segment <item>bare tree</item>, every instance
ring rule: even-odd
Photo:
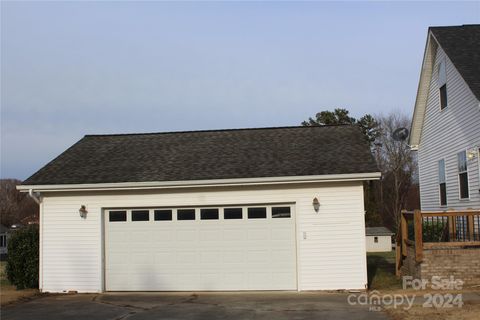
[[[15,179],[2,179],[0,182],[0,223],[8,227],[16,223],[20,223],[23,218],[37,214],[39,210],[37,205],[34,200],[29,197],[28,194],[19,192],[15,187],[22,182]]]
[[[398,110],[386,115],[382,115],[376,116],[379,126],[380,135],[376,138],[374,153],[378,166],[382,173],[382,180],[379,182],[377,190],[377,199],[379,199],[379,208],[386,224],[390,225],[394,228],[398,227],[401,211],[406,205],[409,191],[412,186],[415,179],[416,171],[416,160],[409,147],[406,141],[398,141],[394,139],[392,135],[395,130],[399,128],[409,128],[410,124],[410,118]]]

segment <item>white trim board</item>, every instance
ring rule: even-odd
[[[280,184],[289,183],[335,182],[344,181],[378,180],[381,176],[381,172],[375,172],[371,173],[340,174],[330,175],[298,176],[276,177],[248,178],[228,179],[200,180],[172,181],[136,182],[106,183],[82,184],[68,184],[46,185],[18,185],[17,189],[25,193],[30,190],[46,192],[51,191],[84,191],[88,190],[92,191],[99,190],[123,190],[146,189],[178,188],[197,187],[227,186],[246,185]]]

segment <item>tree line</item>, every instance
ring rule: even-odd
[[[331,111],[323,111],[316,114],[314,118],[309,118],[301,124],[306,126],[348,124],[359,125],[381,172],[383,177],[378,181],[365,182],[364,193],[367,226],[386,226],[396,231],[402,209],[412,209],[419,208],[419,190],[417,181],[416,160],[406,141],[397,141],[391,136],[397,128],[410,128],[410,118],[398,110],[385,115],[380,114],[375,116],[367,114],[358,119],[351,117],[347,109],[338,108]],[[15,187],[22,182],[15,179],[2,179],[0,183],[0,223],[8,227],[14,224],[20,223],[25,218],[36,214],[38,216],[39,208],[35,201],[29,197],[27,193],[21,193]]]
[[[38,205],[27,193],[18,191],[15,187],[21,183],[21,181],[16,179],[0,179],[0,223],[5,226],[9,227],[14,224],[19,224],[26,218],[34,215],[38,216],[39,209]]]
[[[382,175],[381,180],[365,182],[364,193],[367,226],[387,226],[396,232],[402,209],[414,209],[419,208],[419,189],[417,180],[417,165],[415,156],[411,151],[407,142],[394,139],[393,133],[397,128],[410,128],[410,117],[399,111],[394,111],[386,115],[382,114],[374,116],[367,114],[358,119],[351,117],[347,109],[339,108],[330,111],[326,110],[318,113],[313,117],[301,123],[305,126],[349,124],[359,126],[364,135],[365,139],[368,143],[372,154]]]

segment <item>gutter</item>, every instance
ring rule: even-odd
[[[39,205],[41,204],[41,201],[38,194],[37,196],[33,191],[33,189],[29,189],[28,192],[29,196]],[[20,190],[19,186],[17,186],[17,189]]]
[[[18,185],[17,189],[23,192],[28,192],[33,194],[33,190],[45,192],[66,191],[99,191],[122,190],[167,189],[165,188],[191,188],[208,187],[231,186],[262,185],[282,184],[303,183],[328,182],[362,181],[371,180],[379,180],[381,176],[381,172],[373,172],[371,173],[339,174],[335,175],[294,176],[284,177],[241,178],[235,179],[194,180],[180,181],[133,182],[107,183],[81,184],[31,185]]]

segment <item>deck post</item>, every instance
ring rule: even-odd
[[[407,221],[405,215],[405,211],[402,211],[401,214],[401,222],[400,220],[401,226],[400,225],[401,236],[400,240],[401,252],[402,256],[407,256],[407,248],[405,244],[405,240],[408,239],[408,226]]]
[[[395,249],[396,253],[396,259],[395,259],[396,264],[395,273],[397,277],[400,277],[401,275],[401,271],[402,259],[403,259],[401,251],[401,246],[400,248],[398,242],[397,245]]]
[[[415,259],[417,263],[422,261],[423,259],[423,231],[422,233],[423,223],[422,212],[419,210],[414,210],[414,222],[415,244]]]

